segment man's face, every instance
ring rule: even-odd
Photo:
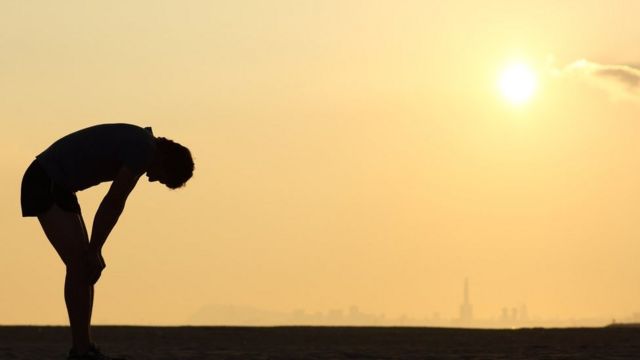
[[[154,182],[159,181],[160,175],[159,167],[158,163],[154,162],[149,168],[146,174],[148,178],[149,182]]]
[[[154,182],[158,181],[162,178],[163,172],[162,164],[160,160],[160,157],[156,155],[150,165],[146,173],[149,182]]]
[[[157,179],[159,178],[155,177],[152,173],[151,170],[147,171],[146,176],[148,177],[148,181],[151,182],[155,182],[159,180]]]
[[[163,181],[163,171],[161,167],[156,163],[150,167],[146,174],[147,177],[149,182],[159,182],[165,185],[167,184]]]

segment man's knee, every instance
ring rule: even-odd
[[[67,276],[77,279],[82,280],[86,280],[88,275],[86,257],[84,256],[75,256],[65,260],[66,270]]]

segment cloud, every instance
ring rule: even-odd
[[[629,65],[623,65],[601,64],[582,59],[571,64],[560,70],[556,69],[554,73],[561,76],[577,76],[582,78],[592,84],[605,90],[615,98],[630,98],[640,101],[640,68]]]
[[[594,75],[605,78],[610,78],[618,81],[622,84],[626,86],[629,91],[637,91],[640,84],[640,72],[636,69],[625,67],[621,67],[617,68],[604,68],[596,71]]]

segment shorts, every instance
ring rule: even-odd
[[[81,210],[75,193],[68,190],[53,182],[36,158],[31,164],[26,171],[22,180],[21,191],[21,204],[23,217],[37,216],[47,211],[53,204],[57,204],[61,208],[66,211],[80,214]]]

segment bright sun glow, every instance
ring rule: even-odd
[[[526,103],[531,98],[535,91],[537,86],[537,80],[536,75],[532,69],[526,65],[521,63],[509,65],[501,74],[499,82],[500,91],[507,101],[515,105],[520,105]]]

